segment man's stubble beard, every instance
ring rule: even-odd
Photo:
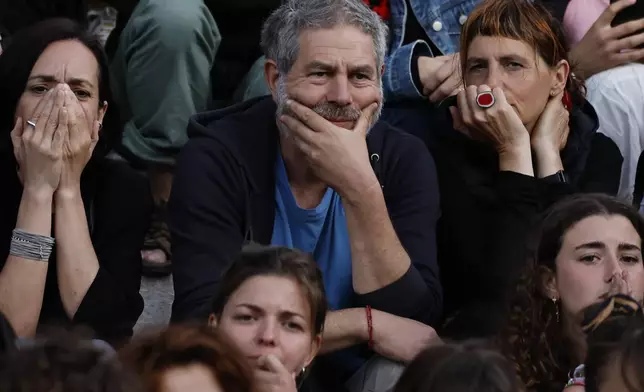
[[[290,97],[287,92],[287,89],[285,77],[279,75],[276,85],[276,102],[277,106],[276,117],[276,123],[283,141],[286,141],[292,138],[290,130],[278,119],[283,115],[287,115],[291,114],[291,116],[297,118],[286,106],[286,102]],[[331,118],[357,122],[361,115],[361,111],[352,107],[338,107],[337,105],[326,102],[323,102],[311,108],[314,112],[326,119]],[[367,136],[372,128],[378,121],[382,113],[384,98],[384,93],[382,83],[380,83],[380,100],[377,108],[372,117],[371,122],[367,131]]]

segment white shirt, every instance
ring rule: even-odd
[[[587,99],[594,106],[599,118],[599,131],[609,137],[617,144],[624,159],[622,169],[618,197],[632,202],[632,197],[638,160],[641,153],[644,148],[644,64],[633,63],[605,71],[595,75],[587,80]]]

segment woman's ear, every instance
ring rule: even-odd
[[[218,320],[215,314],[213,313],[212,312],[209,316],[208,321],[208,325],[211,327],[216,328],[218,324]]]
[[[559,299],[560,296],[557,288],[557,284],[556,275],[553,271],[546,267],[541,266],[539,269],[539,273],[541,285],[541,290],[542,294],[547,298],[552,299]]]
[[[568,78],[570,74],[570,67],[569,63],[565,60],[561,60],[554,68],[554,73],[552,74],[551,95],[555,96],[562,92],[565,89]]]
[[[102,124],[104,120],[104,118],[108,108],[108,103],[107,101],[103,101],[99,106],[98,116],[97,120]]]
[[[309,354],[305,360],[303,367],[308,367],[312,362],[319,352],[322,342],[322,335],[320,334],[315,336],[311,343],[311,349]]]

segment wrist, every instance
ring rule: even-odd
[[[57,202],[74,201],[80,199],[81,195],[80,186],[75,186],[71,187],[62,187],[56,190],[55,195],[55,201]]]
[[[38,202],[51,203],[54,193],[54,189],[46,187],[31,187],[26,184],[23,190],[23,198],[27,198],[29,200],[34,202]]]
[[[338,191],[346,205],[356,207],[360,206],[364,201],[382,194],[380,183],[374,172],[370,169],[370,173],[364,175],[357,178],[356,180],[348,182],[348,186],[344,189]]]

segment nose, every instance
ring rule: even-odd
[[[501,87],[502,81],[502,76],[498,64],[491,64],[488,68],[488,70],[485,82],[486,85],[493,89],[497,87]]]
[[[257,332],[256,338],[259,345],[262,346],[274,347],[277,345],[279,334],[278,324],[276,320],[272,320],[267,318],[261,323]]]
[[[617,279],[621,279],[623,271],[619,261],[619,258],[615,255],[609,255],[606,263],[605,274],[605,281],[609,283],[615,283],[614,281]]]
[[[329,84],[329,88],[327,94],[327,102],[334,103],[339,106],[349,106],[352,102],[352,98],[350,92],[350,84],[348,79],[346,75],[339,73]]]

